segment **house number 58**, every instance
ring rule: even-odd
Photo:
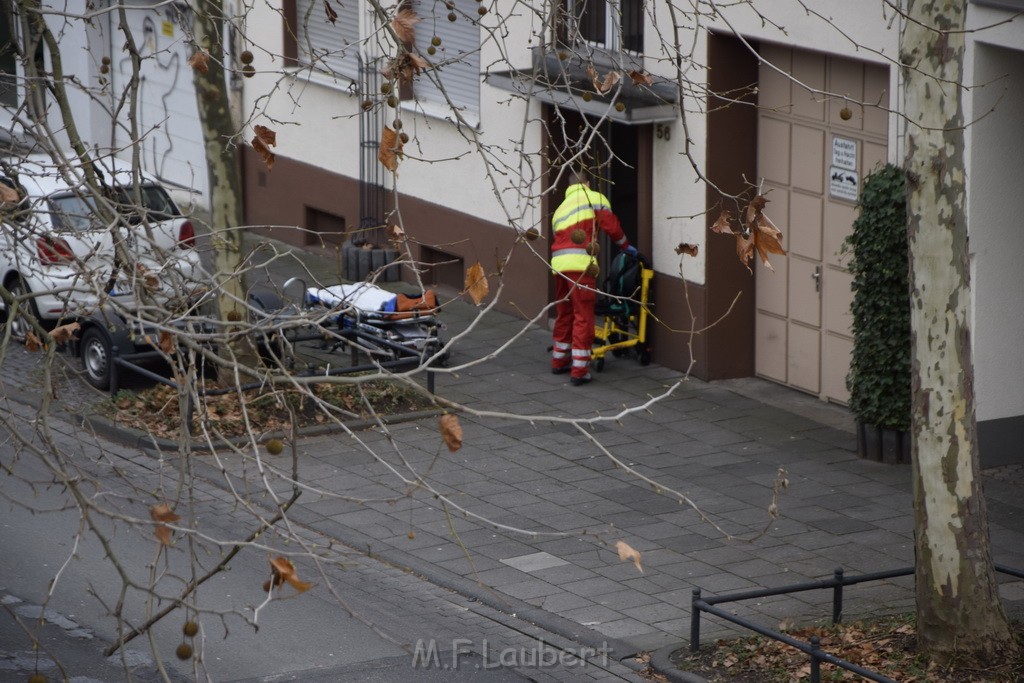
[[[671,130],[670,126],[658,123],[660,124],[656,124],[655,133],[657,139],[669,140],[671,136]]]

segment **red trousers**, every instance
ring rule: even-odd
[[[584,377],[588,373],[595,330],[596,279],[579,272],[568,272],[555,275],[556,318],[553,331],[554,342],[552,356],[552,369],[561,369],[571,365],[571,377]]]

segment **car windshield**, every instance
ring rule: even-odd
[[[93,218],[95,212],[95,203],[91,197],[70,193],[50,197],[49,202],[54,223],[58,228],[71,231],[81,231],[100,227]],[[160,221],[181,215],[177,207],[163,187],[152,184],[140,186],[141,206],[151,221]],[[111,198],[123,215],[133,223],[141,222],[141,215],[132,190],[125,188],[114,188]]]

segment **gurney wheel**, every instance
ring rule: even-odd
[[[599,372],[603,372],[605,363],[605,359],[603,356],[594,360],[593,365],[595,371]]]
[[[648,366],[651,361],[651,356],[650,349],[646,348],[638,349],[638,362],[643,366]]]

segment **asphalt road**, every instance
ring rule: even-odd
[[[541,629],[343,547],[316,532],[297,527],[292,530],[311,551],[311,555],[342,557],[342,562],[296,562],[303,577],[318,585],[305,594],[273,600],[259,611],[258,630],[241,619],[265,598],[261,586],[267,578],[267,549],[247,547],[232,561],[230,570],[217,575],[199,589],[200,632],[193,642],[199,657],[184,663],[175,657],[185,617],[179,609],[109,659],[102,652],[118,633],[112,607],[123,599],[125,625],[140,624],[152,608],[143,593],[129,587],[122,596],[119,570],[132,582],[145,584],[153,572],[162,576],[161,592],[174,595],[190,570],[182,544],[158,555],[151,529],[110,520],[145,515],[137,496],[161,484],[152,456],[82,432],[70,423],[52,417],[48,424],[54,444],[79,467],[82,479],[103,479],[106,494],[91,501],[107,509],[108,519],[93,515],[104,541],[80,528],[80,514],[66,488],[57,485],[42,461],[6,434],[0,443],[0,461],[11,470],[0,478],[0,676],[0,681],[25,681],[36,670],[49,679],[88,683],[133,680],[290,681],[397,681],[638,680],[629,668],[599,656],[585,665],[562,654],[578,646]],[[237,508],[228,492],[199,478],[193,505],[207,540],[197,552],[202,566],[215,564],[217,544],[244,537],[252,530],[253,514]],[[10,398],[26,396],[6,385],[5,412],[24,435],[30,429],[33,411]],[[81,488],[89,496],[95,491],[87,484]],[[40,647],[34,652],[30,631]]]

